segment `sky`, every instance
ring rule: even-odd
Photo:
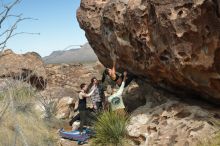
[[[78,45],[82,45],[87,42],[84,32],[79,26],[76,17],[76,11],[80,4],[80,0],[22,0],[19,4],[15,6],[12,12],[14,14],[18,14],[22,13],[24,17],[31,17],[39,20],[27,20],[23,21],[18,25],[17,32],[41,33],[38,35],[34,35],[26,34],[18,35],[10,39],[7,44],[7,48],[11,48],[14,52],[19,53],[31,52],[33,51],[39,53],[43,57],[48,55],[56,50],[62,50],[70,45]],[[0,0],[6,3],[10,2],[14,0]],[[75,48],[79,48],[78,46]]]

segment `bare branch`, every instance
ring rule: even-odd
[[[15,32],[19,23],[25,20],[39,20],[37,19],[36,19],[28,17],[24,18],[22,16],[24,15],[20,14],[10,14],[11,10],[18,4],[23,0],[14,0],[14,1],[10,3],[4,4],[5,3],[1,0],[0,2],[1,2],[2,11],[0,13],[0,29],[4,26],[2,25],[8,22],[10,18],[14,18],[12,20],[12,25],[7,28],[3,28],[6,30],[1,30],[0,37],[1,40],[0,45],[0,55],[2,54],[4,50],[9,39],[15,36],[22,34],[39,35],[40,35],[39,33],[21,32]]]
[[[34,35],[40,35],[40,33],[36,33],[24,32],[18,32],[20,33],[16,33],[12,35],[11,34],[11,38],[17,35],[25,34]]]
[[[1,11],[1,15],[3,15],[1,19],[0,20],[0,29],[2,26],[2,24],[7,17],[10,11],[14,6],[20,2],[20,0],[16,0],[10,5],[3,6],[5,7],[5,9],[2,13]]]
[[[18,23],[22,22],[20,21],[29,20],[36,20],[38,19],[30,18],[31,17],[25,18],[21,18],[22,15],[15,15],[13,16],[18,18],[11,27],[12,28],[8,29],[0,35],[1,37],[7,34],[6,39],[5,37],[4,41],[0,42],[0,51],[3,52],[3,51],[6,46],[7,41],[11,38],[17,35],[24,34],[40,35],[38,34],[40,33],[32,33],[24,32],[14,33],[13,35],[13,33],[17,28]]]

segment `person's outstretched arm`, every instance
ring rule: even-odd
[[[122,95],[125,85],[125,83],[127,76],[127,72],[126,71],[123,73],[124,75],[123,81],[118,91],[117,92],[118,95]]]
[[[113,61],[112,72],[113,75],[117,74],[116,73],[116,61],[117,57],[114,51],[109,52],[112,53],[110,55]]]
[[[116,60],[113,60],[112,73],[114,76],[116,73]]]
[[[95,90],[97,88],[93,88],[90,93],[86,94],[87,93],[82,93],[82,96],[87,98],[91,96]]]
[[[123,81],[118,91],[112,95],[108,98],[108,100],[109,102],[112,98],[121,96],[123,92],[125,85],[126,78],[127,76],[127,72],[124,72],[124,76]]]

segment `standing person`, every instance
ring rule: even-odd
[[[87,115],[86,102],[86,98],[88,98],[92,95],[95,90],[95,88],[93,89],[92,90],[88,95],[86,92],[88,87],[86,87],[88,86],[84,83],[80,85],[81,91],[79,92],[79,96],[78,107],[80,119],[80,125],[79,130],[81,134],[83,131],[83,127],[87,121]]]
[[[94,91],[92,95],[91,96],[93,104],[93,106],[96,111],[96,112],[100,112],[103,108],[103,100],[105,97],[104,92],[102,87],[99,83],[99,82],[96,77],[93,77],[91,80],[91,82],[89,86],[91,88],[89,88],[91,92],[94,88]]]
[[[120,87],[118,91],[112,95],[108,97],[108,102],[110,103],[112,111],[116,111],[118,113],[122,115],[123,115],[127,114],[125,112],[125,107],[123,102],[122,95],[124,89],[127,76],[127,72],[124,72],[123,76],[123,80]]]

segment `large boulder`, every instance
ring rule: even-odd
[[[60,99],[57,103],[56,110],[57,108],[56,114],[56,118],[61,119],[69,118],[71,114],[71,109],[73,109],[75,105],[74,99],[69,97],[64,97]]]
[[[117,62],[117,67],[121,69],[125,69],[138,76],[141,76],[148,80],[154,85],[168,89],[172,91],[180,91],[186,93],[197,93],[210,100],[216,101],[220,102],[220,13],[220,1],[216,0],[81,0],[80,8],[78,9],[77,16],[81,28],[85,30],[87,38],[99,59],[105,66],[112,66],[111,53],[115,53],[118,57]]]
[[[46,73],[43,62],[41,58],[38,54],[34,52],[28,53],[22,55],[20,54],[16,54],[11,50],[6,50],[0,54],[0,78],[11,78],[21,80],[28,82],[32,85],[38,89],[44,89],[46,86],[46,77],[47,79]]]

